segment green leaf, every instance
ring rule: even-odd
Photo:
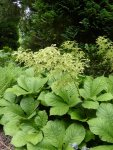
[[[47,95],[46,93],[46,104],[49,106],[53,106],[50,110],[50,115],[61,115],[59,116],[66,114],[68,112],[69,108],[69,106],[65,103],[63,102],[62,98],[61,98],[58,96],[52,93],[48,93]]]
[[[34,73],[35,75],[34,70],[33,68],[29,68],[25,70],[25,75],[29,77],[34,77]]]
[[[22,99],[20,103],[21,108],[22,108],[27,115],[28,115],[32,114],[35,109],[36,108],[34,99],[31,97],[26,97]]]
[[[103,76],[99,77],[98,77],[94,79],[92,85],[91,96],[93,96],[99,94],[101,91],[107,89],[105,88],[106,82],[106,78]]]
[[[14,113],[9,111],[6,106],[4,111],[4,109],[0,109],[2,110],[4,114],[1,119],[0,122],[0,124],[5,125],[10,121],[14,119],[20,120],[21,118],[22,120],[22,116],[20,116]]]
[[[12,144],[16,147],[21,147],[27,144],[26,135],[26,133],[22,131],[18,131],[13,137],[11,141]]]
[[[87,142],[93,139],[95,139],[95,135],[89,130],[86,130],[86,133],[84,141]]]
[[[96,101],[90,101],[86,100],[88,101],[85,100],[82,104],[83,107],[89,109],[97,109],[99,107],[99,103]]]
[[[70,144],[75,143],[79,144],[84,140],[85,136],[85,130],[83,126],[79,124],[74,123],[70,125],[66,130],[65,139],[64,137],[64,142],[66,145],[67,146]]]
[[[86,121],[87,118],[86,118],[84,110],[80,108],[72,108],[74,109],[70,109],[68,113],[71,117],[71,119],[75,120],[84,121],[82,122]]]
[[[17,117],[16,119],[14,119],[10,121],[6,124],[4,126],[5,135],[9,135],[12,136],[18,132],[20,124],[20,119],[19,121]]]
[[[98,77],[94,79],[90,77],[87,77],[84,83],[84,89],[80,89],[79,91],[81,96],[85,99],[90,99],[95,100],[95,97],[104,90],[106,90],[106,86],[104,85],[107,85],[107,82],[105,77],[101,76],[102,77]]]
[[[26,91],[17,85],[13,86],[12,88],[8,88],[7,91],[7,92],[11,92],[16,95],[18,96],[22,95],[26,95],[30,93]]]
[[[107,84],[106,89],[107,87],[107,92],[111,93],[113,96],[113,76],[110,75],[108,79],[107,77]]]
[[[17,115],[24,117],[25,116],[23,111],[19,105],[17,104],[13,104],[15,103],[11,104],[10,104],[7,109],[7,110],[10,114],[11,112]]]
[[[61,148],[63,143],[63,139],[65,134],[65,129],[64,124],[60,121],[49,121],[46,126],[45,126],[43,130],[44,132],[44,137],[45,139],[48,143],[49,144],[57,148]]]
[[[89,149],[92,150],[113,150],[113,145],[101,145],[103,146],[97,146]]]
[[[40,91],[40,90],[44,85],[47,81],[47,78],[33,77],[20,76],[17,81],[19,86],[23,89],[31,93],[36,93]]]
[[[0,115],[4,115],[7,111],[7,107],[0,107]],[[0,121],[0,123],[1,123],[1,122]]]
[[[16,95],[10,92],[7,92],[7,89],[4,94],[4,99],[5,99],[10,102],[13,103],[15,102]]]
[[[101,104],[99,108],[98,109],[97,114],[97,118],[92,119],[88,121],[89,126],[91,131],[92,132],[97,135],[99,135],[99,136],[103,141],[107,141],[108,142],[113,143],[113,133],[111,132],[113,128],[113,104],[109,104],[109,103],[107,104]]]
[[[103,93],[105,94],[101,94],[101,95],[97,97],[97,101],[108,101],[113,99],[113,95],[110,93]]]
[[[96,114],[97,116],[97,117],[105,119],[109,121],[113,121],[113,104],[109,103],[103,103],[101,104],[100,105],[98,109]]]
[[[12,86],[14,87],[8,89],[7,91],[12,92],[12,93],[18,95],[16,96],[24,95],[32,93],[38,93],[47,81],[47,78],[33,77],[28,77],[23,75],[19,77],[17,81],[18,83],[18,85]]]
[[[57,148],[53,147],[53,146],[48,144],[47,142],[43,140],[44,141],[42,141],[38,144],[37,145],[33,145],[29,143],[27,145],[27,150],[59,150]]]
[[[40,142],[42,141],[43,137],[43,135],[41,131],[40,132],[32,133],[28,133],[26,136],[26,140],[34,145],[35,145]]]
[[[35,122],[38,128],[42,128],[45,124],[46,126],[47,120],[48,122],[48,117],[46,111],[39,111],[37,116],[35,118]]]
[[[68,106],[72,107],[76,105],[82,101],[80,100],[77,86],[73,83],[71,81],[70,85],[68,82],[64,87],[63,84],[60,88],[60,86],[56,86],[55,84],[52,85],[52,89],[55,94],[59,96],[63,99],[64,103],[68,104]]]
[[[89,77],[87,77],[84,82],[84,89],[79,89],[79,92],[82,97],[86,99],[90,97],[91,95],[90,91],[91,93],[91,87],[92,89],[91,85],[92,87],[93,78]]]
[[[47,106],[46,101],[46,96],[47,92],[46,91],[42,91],[38,97],[38,100],[42,102],[40,103],[44,106]]]
[[[3,106],[1,107],[6,106],[7,106],[11,104],[11,103],[2,98],[1,100],[0,98],[0,106]]]
[[[67,113],[69,109],[69,107],[67,105],[63,104],[61,104],[61,105],[57,107],[58,106],[50,108],[50,115],[57,115],[61,116]]]

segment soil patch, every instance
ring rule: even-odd
[[[14,147],[10,144],[11,138],[10,136],[6,136],[3,131],[2,127],[0,125],[0,150],[14,150]]]

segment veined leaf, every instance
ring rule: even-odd
[[[24,117],[24,115],[25,117],[24,112],[18,104],[13,104],[15,103],[11,104],[10,104],[7,109],[7,110],[10,114],[11,112],[17,115]]]
[[[84,121],[82,122],[86,121],[87,118],[86,118],[84,110],[80,108],[72,108],[74,109],[70,109],[68,113],[71,117],[71,119],[75,120]]]
[[[11,141],[12,144],[16,147],[21,147],[27,144],[26,133],[22,131],[18,131],[13,137]]]
[[[46,126],[45,126],[43,130],[44,134],[45,141],[49,144],[57,148],[62,148],[63,141],[65,133],[65,128],[63,122],[59,121],[49,121]]]
[[[66,145],[67,146],[70,144],[75,143],[79,144],[84,140],[85,136],[85,130],[83,126],[79,124],[74,123],[70,125],[66,130],[66,136],[65,134],[64,142]]]
[[[59,116],[66,114],[68,112],[69,108],[69,106],[65,103],[64,102],[61,97],[58,96],[52,93],[48,93],[47,95],[46,93],[46,104],[49,106],[53,106],[50,110],[50,115],[61,115]]]
[[[16,134],[18,132],[20,124],[20,120],[17,119],[19,118],[15,118],[13,119],[6,124],[4,126],[5,135],[8,135],[12,136]]]
[[[67,113],[69,109],[69,106],[65,105],[66,104],[61,104],[61,105],[54,107],[50,108],[50,115],[57,115],[61,116]]]
[[[42,141],[38,144],[37,145],[33,145],[29,143],[27,145],[27,150],[59,150],[57,148],[53,147],[53,146],[48,144],[47,142],[43,140],[44,141]]]
[[[25,70],[25,75],[28,77],[34,77],[35,73],[34,74],[34,69],[33,68],[29,68]]]
[[[31,93],[36,93],[40,91],[40,90],[44,85],[47,81],[47,78],[33,77],[20,76],[17,81],[19,86],[23,89]]]
[[[107,103],[104,103],[100,104],[100,105],[98,109],[96,114],[97,116],[97,117],[105,119],[112,122],[113,120],[113,104],[109,103],[105,104]]]
[[[34,145],[35,145],[40,142],[42,141],[43,137],[43,135],[41,131],[34,133],[28,133],[26,136],[26,140]]]
[[[26,91],[17,85],[15,85],[11,88],[9,88],[8,87],[7,92],[11,92],[16,95],[18,96],[22,95],[26,95],[30,93]]]
[[[37,126],[37,127],[41,128],[46,125],[47,121],[48,121],[48,117],[46,111],[39,111],[37,116],[35,118],[35,122]]]
[[[85,100],[82,104],[83,107],[89,109],[97,109],[99,107],[99,103],[96,101],[90,101],[86,100],[88,101]]]
[[[107,141],[108,142],[113,143],[113,133],[111,132],[113,128],[113,104],[109,104],[110,103],[106,104],[101,104],[99,108],[98,109],[97,114],[97,118],[92,119],[88,121],[88,122],[90,129],[94,134],[99,135],[99,136],[103,141]]]
[[[14,119],[20,120],[21,118],[22,120],[22,117],[14,113],[8,111],[6,107],[5,106],[5,111],[3,108],[2,111],[3,109],[3,114],[4,114],[1,119],[0,122],[0,124],[4,125],[8,123],[10,121]]]
[[[105,77],[101,76],[102,77],[98,77],[94,79],[90,77],[87,77],[84,83],[84,88],[79,90],[80,94],[84,99],[88,99],[97,100],[95,99],[96,97],[96,96],[104,90],[106,90],[106,86],[104,85],[107,85],[107,82]]]
[[[10,105],[11,103],[2,98],[1,100],[0,98],[0,106],[2,106],[2,107]]]
[[[110,93],[103,93],[105,94],[101,94],[101,95],[97,97],[97,101],[108,101],[113,99],[113,95]]]
[[[91,141],[89,140],[94,139],[95,139],[95,135],[89,130],[86,130],[85,140],[84,138],[85,142]]]
[[[110,75],[108,79],[107,77],[107,84],[106,89],[107,87],[107,92],[111,93],[113,96],[113,76]]]
[[[16,95],[10,92],[7,92],[7,89],[4,94],[4,99],[5,99],[10,102],[13,103],[15,102]]]
[[[103,76],[99,77],[98,77],[94,79],[92,85],[91,96],[94,96],[100,93],[101,91],[106,89],[105,84],[106,86],[106,78]]]
[[[68,83],[64,86],[59,87],[61,86],[57,86],[54,84],[52,85],[52,89],[55,94],[61,97],[64,102],[65,103],[69,106],[72,107],[76,105],[81,102],[80,98],[79,97],[77,86],[73,83],[71,82],[70,84]]]
[[[18,85],[12,86],[14,87],[8,89],[7,91],[11,92],[17,95],[17,96],[30,94],[31,93],[35,93],[39,92],[44,85],[47,81],[47,78],[32,77],[27,77],[22,75],[22,76],[19,77],[17,81],[18,83]]]
[[[31,112],[32,114],[35,109],[36,108],[34,99],[31,97],[26,97],[22,99],[20,103],[20,104],[21,107],[28,116],[29,114],[30,116]]]

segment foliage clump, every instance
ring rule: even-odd
[[[47,47],[43,49],[41,49],[37,52],[27,51],[22,50],[22,49],[16,52],[14,52],[14,55],[16,55],[16,61],[21,62],[19,63],[24,63],[25,66],[30,67],[34,67],[37,73],[41,73],[43,74],[50,73],[52,74],[56,72],[68,73],[72,75],[77,77],[80,73],[83,73],[84,69],[87,65],[87,59],[85,59],[85,55],[78,47],[74,47],[74,42],[68,42],[70,41],[63,43],[60,48],[58,48],[54,46]]]
[[[13,83],[14,85],[14,81],[15,82],[17,77],[22,73],[22,69],[19,67],[17,67],[11,64],[9,64],[9,65],[4,67],[0,67],[0,96],[3,95],[3,94],[7,88],[11,86]]]
[[[97,40],[96,42],[97,44],[98,49],[98,53],[101,57],[102,55],[103,60],[103,64],[106,65],[108,65],[111,72],[112,70],[113,72],[113,42],[108,39],[109,38],[103,37],[100,36]]]
[[[104,36],[100,36],[96,39],[96,43],[94,44],[84,44],[86,45],[82,46],[82,50],[83,48],[90,61],[89,64],[89,68],[87,68],[85,73],[89,75],[97,76],[100,75],[108,75],[113,72],[113,42],[111,40]]]

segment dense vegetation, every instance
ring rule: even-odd
[[[98,150],[112,150],[113,148],[113,94],[113,44],[112,40],[113,26],[112,28],[113,20],[113,2],[106,0],[99,2],[95,0],[88,1],[86,0],[81,1],[67,0],[57,0],[52,1],[48,0],[32,0],[28,1],[22,0],[18,1],[2,0],[0,2],[0,61],[0,123],[3,127],[5,134],[11,136],[11,142],[14,146],[16,150]],[[13,16],[17,13],[16,17]]]

